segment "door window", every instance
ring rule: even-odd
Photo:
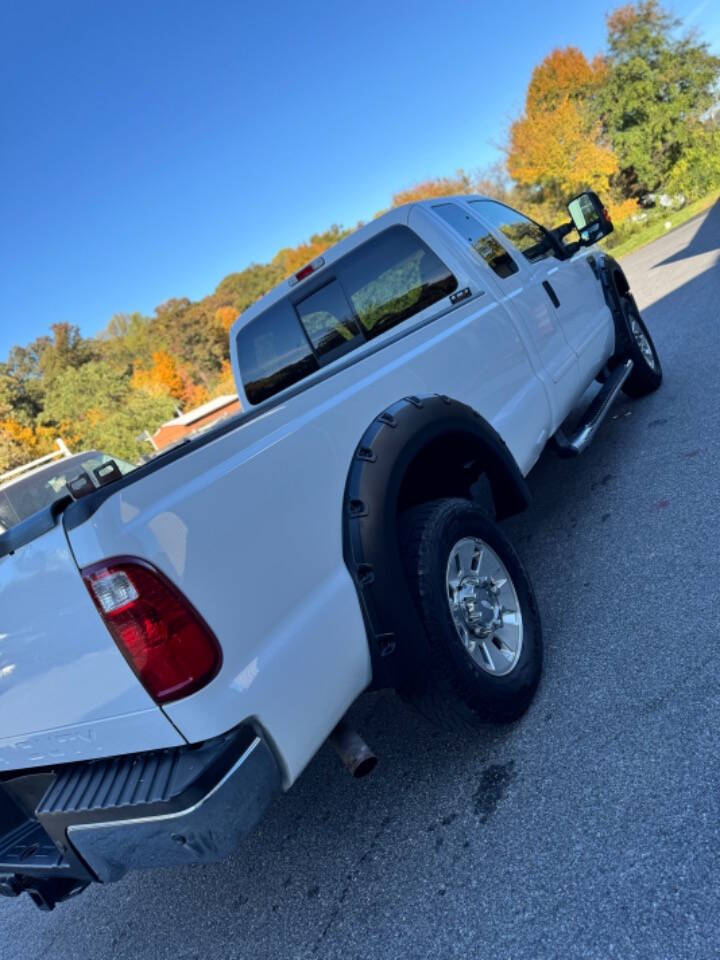
[[[469,201],[479,214],[501,233],[532,263],[550,256],[554,255],[554,250],[545,230],[539,225],[510,207],[495,201],[482,199]]]
[[[492,233],[475,218],[468,213],[460,206],[454,203],[444,203],[433,206],[433,210],[461,236],[468,242],[473,249],[490,267],[499,278],[506,278],[519,271],[514,260]]]

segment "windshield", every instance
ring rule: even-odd
[[[68,493],[66,486],[67,481],[77,478],[83,471],[88,474],[95,486],[100,486],[93,472],[97,467],[114,460],[122,474],[126,474],[135,469],[134,465],[100,452],[93,451],[67,458],[13,482],[0,489],[0,532],[19,523],[38,511],[48,506]]]

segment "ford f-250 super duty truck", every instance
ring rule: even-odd
[[[369,687],[394,687],[432,718],[467,728],[479,721],[516,719],[527,707],[539,680],[542,653],[541,627],[529,577],[498,522],[527,506],[526,477],[550,439],[561,454],[576,455],[589,443],[620,389],[634,398],[658,388],[662,374],[657,353],[619,265],[592,245],[613,228],[596,196],[586,192],[569,204],[572,221],[551,232],[495,199],[471,196],[431,200],[397,208],[363,227],[278,286],[237,320],[230,333],[231,359],[244,412],[125,475],[106,466],[95,482],[80,474],[62,499],[0,535],[0,892],[13,897],[25,891],[45,910],[94,882],[113,882],[130,869],[216,860],[229,854],[277,794],[289,787],[330,734],[362,773],[370,760],[340,721],[354,700]],[[586,396],[587,407],[572,431],[565,424]]]

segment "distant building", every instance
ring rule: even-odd
[[[236,394],[231,394],[218,397],[196,408],[174,418],[161,425],[152,436],[152,442],[156,449],[160,450],[177,442],[181,439],[189,435],[208,428],[219,420],[241,411],[240,401]]]

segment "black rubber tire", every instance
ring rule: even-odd
[[[483,722],[506,723],[517,719],[528,709],[538,685],[542,667],[542,633],[535,595],[526,572],[512,545],[495,521],[471,501],[460,499],[445,499],[417,506],[400,517],[400,543],[407,579],[430,643],[430,663],[421,685],[402,693],[425,717],[445,727],[472,729]],[[496,552],[508,570],[517,593],[523,618],[523,647],[516,667],[506,676],[494,677],[480,668],[463,647],[452,619],[446,595],[446,569],[451,550],[460,538],[472,536],[482,539]]]
[[[623,391],[628,397],[636,398],[644,396],[657,390],[661,384],[663,375],[660,360],[655,345],[644,321],[637,307],[632,299],[626,297],[621,300],[621,304],[625,320],[628,346],[622,359],[633,359],[634,368],[623,386]],[[631,324],[631,319],[637,321],[644,333],[652,350],[656,365],[655,370],[649,365],[632,333]]]

